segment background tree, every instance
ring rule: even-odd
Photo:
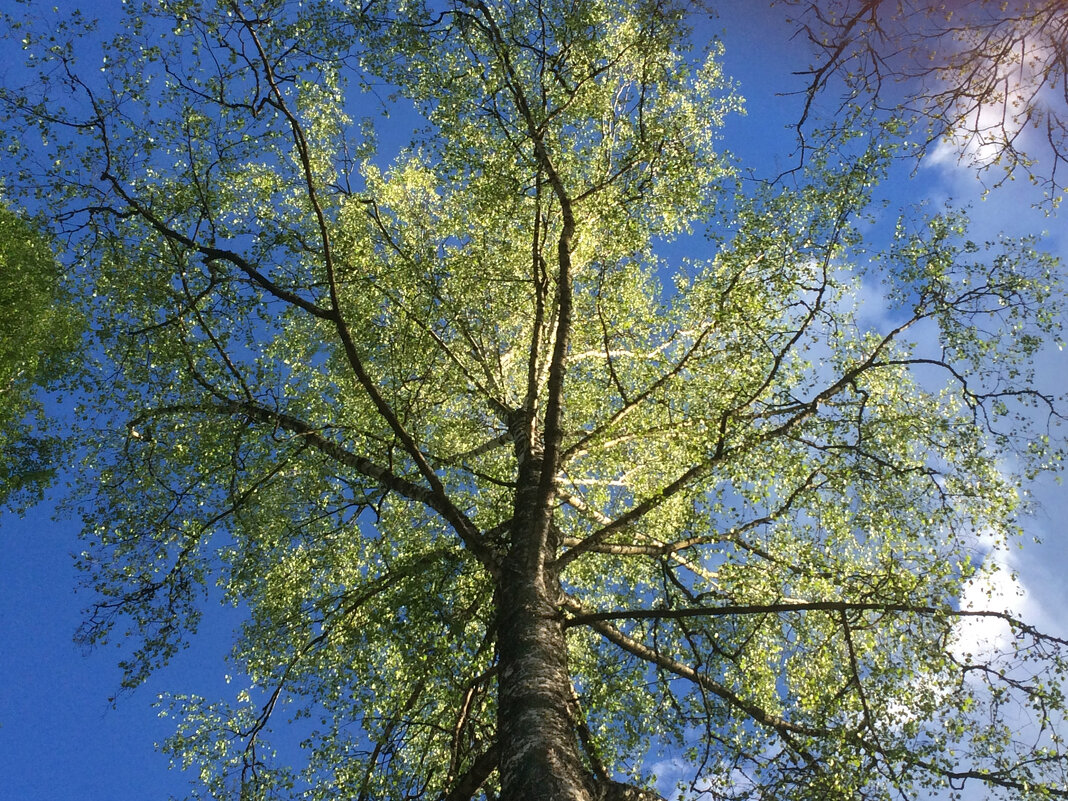
[[[434,3],[145,3],[107,49],[102,79],[78,71],[74,43],[16,28],[40,69],[33,89],[3,95],[24,150],[38,127],[54,149],[25,180],[47,187],[72,245],[100,343],[83,413],[86,548],[80,561],[98,595],[82,634],[88,644],[130,634],[139,643],[123,665],[131,688],[181,648],[216,594],[245,617],[232,653],[243,686],[230,701],[176,696],[166,708],[178,721],[168,749],[200,773],[194,794],[216,797],[593,799],[653,797],[652,762],[670,758],[689,771],[688,792],[722,798],[904,797],[974,782],[1013,797],[1065,797],[1063,642],[1001,612],[960,609],[961,588],[977,573],[976,540],[1016,535],[1017,481],[996,460],[1012,453],[1029,473],[1059,458],[1045,436],[1056,402],[1035,388],[1028,360],[1057,327],[1056,263],[1028,241],[971,242],[960,214],[902,218],[886,246],[869,253],[858,227],[893,149],[894,129],[817,152],[796,184],[742,194],[715,131],[737,102],[711,56],[694,58],[682,5],[640,2]],[[397,112],[418,111],[420,132],[390,164],[376,155],[369,110],[375,93],[395,93]],[[972,648],[958,623],[971,615],[1001,620],[1013,633],[1007,652]],[[854,307],[861,281],[882,281],[890,308],[874,322]]]
[[[60,440],[50,434],[36,393],[64,373],[76,343],[78,329],[60,285],[60,267],[46,238],[36,227],[0,202],[0,504],[10,503],[21,504],[36,498],[55,472]]]
[[[996,184],[1021,173],[1046,190],[1046,199],[1056,204],[1066,187],[1062,167],[1068,155],[1068,19],[1062,0],[968,0],[952,3],[905,0],[784,0],[784,5],[800,7],[800,30],[813,45],[817,58],[804,74],[810,77],[805,106],[797,129],[803,133],[813,104],[825,90],[843,88],[844,103],[870,105],[876,110],[917,120],[918,154],[934,154],[968,163],[981,173],[995,167],[1003,173]]]

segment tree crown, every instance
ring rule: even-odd
[[[996,460],[1009,452],[1039,470],[1061,458],[1045,434],[1061,408],[1032,384],[1031,357],[1058,330],[1058,263],[1032,240],[972,242],[962,214],[905,215],[874,255],[863,227],[901,127],[892,123],[866,137],[829,135],[802,177],[753,189],[718,146],[718,127],[738,102],[716,59],[693,56],[682,4],[637,2],[243,3],[182,2],[132,10],[99,81],[80,77],[65,46],[40,53],[62,93],[4,95],[16,125],[79,131],[42,170],[79,257],[78,276],[100,340],[85,390],[84,570],[98,597],[81,634],[89,644],[130,632],[138,643],[123,665],[132,688],[180,649],[216,590],[245,616],[232,656],[246,685],[228,702],[182,695],[165,708],[179,721],[168,747],[214,797],[519,798],[538,780],[552,798],[639,797],[657,758],[686,768],[686,792],[726,798],[887,797],[975,781],[1014,796],[1061,796],[1064,643],[1002,612],[961,609],[962,587],[981,570],[974,553],[980,536],[1003,542],[1017,533],[1017,481]],[[377,90],[413,103],[423,126],[395,160],[383,164],[361,107]],[[1018,638],[1009,653],[970,652],[958,622],[977,615],[1004,621]],[[306,736],[291,761],[270,751],[285,716]],[[856,305],[862,286],[881,285],[888,305],[877,316]],[[1015,730],[1024,708],[1039,709],[1024,757]]]

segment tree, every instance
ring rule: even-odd
[[[951,4],[909,0],[834,0],[830,2],[783,1],[785,5],[801,7],[800,28],[818,55],[808,71],[807,101],[798,126],[801,133],[816,98],[839,79],[847,103],[870,103],[872,109],[918,120],[919,155],[951,156],[975,167],[981,173],[995,166],[1004,173],[997,184],[1020,173],[1046,189],[1046,199],[1056,205],[1066,186],[1059,172],[1068,155],[1068,20],[1061,0],[971,0]]]
[[[36,497],[54,474],[59,442],[57,438],[41,431],[45,426],[41,406],[34,392],[49,384],[66,371],[65,363],[75,348],[78,327],[60,288],[60,270],[48,241],[37,228],[0,202],[0,504],[26,502]]]
[[[971,242],[960,214],[904,215],[886,243],[870,253],[859,226],[893,149],[894,130],[816,151],[803,181],[749,192],[716,144],[719,123],[738,103],[716,62],[690,53],[685,8],[668,2],[249,3],[146,2],[109,46],[102,80],[77,71],[74,44],[16,29],[42,67],[34,89],[4,94],[16,135],[39,126],[57,149],[30,180],[47,187],[71,241],[100,344],[85,403],[84,570],[98,595],[81,636],[90,644],[129,634],[140,644],[123,664],[131,688],[183,647],[213,597],[238,607],[245,619],[232,654],[243,686],[229,702],[181,696],[165,707],[179,726],[168,746],[181,763],[199,767],[199,793],[219,798],[653,798],[655,760],[688,766],[691,792],[718,798],[883,798],[979,783],[1013,797],[1064,797],[1064,642],[1000,611],[961,608],[962,588],[982,571],[976,542],[1015,536],[1019,481],[997,459],[1014,453],[1029,474],[1060,458],[1045,429],[1060,417],[1056,400],[1034,388],[1030,359],[1057,327],[1057,264],[1031,241]],[[423,121],[411,145],[387,166],[376,155],[371,121],[354,122],[381,93],[412,103]],[[959,623],[971,617],[999,621],[1013,636],[1004,653],[971,646]],[[890,307],[877,327],[853,303],[861,281],[883,282]]]

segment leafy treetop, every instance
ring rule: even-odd
[[[98,597],[81,634],[89,644],[131,634],[125,681],[133,688],[180,649],[216,594],[244,615],[232,654],[241,687],[231,700],[177,695],[163,705],[178,727],[167,747],[180,765],[197,768],[194,798],[652,798],[680,775],[683,794],[728,798],[909,797],[979,783],[1013,798],[1064,797],[1064,643],[1000,611],[960,609],[963,586],[979,574],[978,541],[1007,541],[1017,532],[1017,479],[999,468],[999,455],[1018,454],[1026,471],[1046,468],[1060,457],[1046,436],[1061,407],[1032,384],[1031,358],[1057,328],[1059,265],[1032,240],[972,242],[961,214],[903,215],[885,244],[872,251],[862,233],[901,127],[829,137],[793,183],[755,188],[739,180],[716,135],[738,102],[718,66],[718,48],[695,58],[682,4],[579,0],[366,3],[169,1],[131,7],[99,77],[82,72],[71,45],[16,27],[41,71],[35,88],[4,91],[12,132],[44,131],[57,150],[28,180],[46,187],[70,241],[99,344],[85,379],[82,566]],[[421,116],[411,145],[390,161],[376,151],[370,110],[382,95],[397,113]],[[994,618],[1014,632],[1007,652],[973,648],[960,632],[966,617]],[[855,303],[859,292],[880,285],[888,306],[877,316]],[[673,766],[657,785],[653,764]]]

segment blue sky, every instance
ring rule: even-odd
[[[112,648],[84,655],[71,640],[89,598],[75,593],[76,576],[70,555],[79,549],[77,528],[71,520],[53,520],[53,506],[62,493],[62,485],[22,520],[6,513],[0,520],[0,715],[0,769],[6,797],[23,801],[148,801],[186,793],[187,781],[153,745],[172,731],[168,722],[159,718],[152,704],[162,690],[210,692],[222,685],[227,668],[223,660],[233,622],[227,615],[206,616],[198,642],[146,685],[112,705],[108,699],[118,691],[120,650]],[[789,165],[793,141],[785,126],[798,115],[800,97],[777,95],[801,85],[789,72],[803,66],[803,43],[789,40],[790,29],[772,12],[755,11],[755,4],[735,3],[719,21],[704,23],[702,30],[723,30],[727,73],[737,79],[748,106],[748,116],[729,120],[726,144],[769,175]],[[1020,573],[1018,581],[1006,579],[991,585],[999,597],[1054,634],[1068,635],[1068,625],[1061,610],[1068,609],[1068,543],[1063,524],[1068,518],[1068,496],[1049,476],[1032,488],[1041,508],[1027,524],[1027,534],[1045,541],[997,558]],[[1068,256],[1068,240],[1061,222],[1028,208],[1036,194],[1032,187],[1012,185],[982,201],[973,172],[949,161],[923,164],[912,174],[902,169],[891,192],[903,201],[972,200],[975,229],[988,235],[1004,229],[1013,234],[1051,228],[1046,247]],[[1068,392],[1068,354],[1052,348],[1041,357],[1047,389]],[[5,51],[0,62],[9,64],[20,56]],[[975,636],[997,637],[993,629],[975,632]],[[1,48],[13,48],[16,42],[3,39]]]

